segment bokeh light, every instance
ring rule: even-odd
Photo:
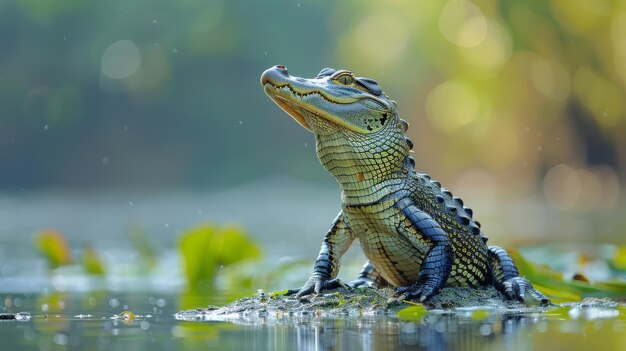
[[[103,53],[101,61],[101,71],[104,76],[113,79],[122,79],[127,78],[137,71],[141,65],[142,56],[140,50],[134,42],[129,40],[119,40],[109,45]]]
[[[333,185],[312,155],[314,142],[310,135],[282,119],[258,86],[258,74],[271,65],[285,64],[293,75],[312,77],[323,67],[350,68],[356,75],[375,79],[398,105],[401,116],[411,124],[407,135],[415,142],[414,152],[418,170],[428,172],[451,188],[457,183],[475,198],[531,199],[555,211],[587,215],[623,209],[626,158],[626,1],[534,0],[522,2],[482,0],[436,0],[425,2],[308,2],[182,1],[176,2],[143,0],[118,6],[105,2],[27,0],[3,5],[0,15],[6,33],[0,58],[0,106],[2,113],[0,160],[8,171],[0,174],[0,187],[12,192],[24,189],[107,188],[160,190],[165,188],[218,189],[278,174]],[[464,182],[465,175],[476,181]]]

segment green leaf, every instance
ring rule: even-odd
[[[278,296],[281,296],[286,295],[289,289],[284,289],[282,290],[281,290],[273,292],[270,293],[270,298],[274,299],[275,298]]]
[[[537,265],[525,259],[517,250],[509,249],[508,251],[520,271],[520,275],[524,276],[535,285],[536,288],[541,291],[549,297],[558,300],[570,300],[575,296],[579,299],[585,296],[608,297],[621,297],[626,296],[626,282],[614,280],[603,282],[587,282],[576,280],[565,280],[562,273],[555,271],[544,265]]]
[[[217,230],[211,242],[211,252],[218,257],[218,264],[223,265],[228,265],[247,260],[251,260],[260,258],[261,254],[259,247],[254,243],[250,239],[241,228],[234,226],[228,226]]]
[[[72,262],[71,251],[65,237],[59,232],[52,230],[45,230],[36,234],[34,240],[34,244],[36,248],[46,259],[51,268],[56,268],[60,266],[67,265]]]
[[[104,266],[95,250],[91,247],[84,247],[82,254],[82,262],[85,269],[88,274],[101,276],[105,274]]]
[[[478,321],[483,320],[487,318],[491,315],[491,312],[487,310],[483,309],[478,309],[474,311],[473,311],[471,315],[471,318]]]
[[[232,226],[220,227],[210,224],[206,224],[187,231],[181,236],[179,248],[184,261],[185,272],[190,288],[203,290],[210,289],[213,284],[218,268],[232,265],[244,261],[258,259],[261,255],[260,250],[240,228]],[[246,279],[246,277],[239,277],[239,279]]]
[[[412,305],[414,306],[407,307],[397,312],[397,317],[402,320],[407,321],[417,322],[421,321],[424,316],[428,314],[427,309],[422,305]]]
[[[617,270],[624,271],[626,271],[626,246],[621,246],[617,247],[610,263],[613,268]]]
[[[184,266],[185,272],[190,288],[194,289],[206,287],[201,285],[213,282],[217,267],[216,263],[217,257],[211,254],[210,244],[216,230],[215,226],[205,225],[200,227],[189,230],[183,234],[180,240],[179,247],[182,256],[184,260]]]

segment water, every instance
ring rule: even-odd
[[[4,294],[5,311],[28,311],[31,315],[30,321],[0,321],[0,338],[3,350],[197,350],[205,349],[228,350],[426,350],[557,350],[588,350],[594,348],[605,350],[623,350],[626,343],[626,317],[619,312],[598,308],[575,309],[566,312],[515,314],[496,313],[478,316],[471,309],[455,313],[435,312],[427,315],[419,322],[403,322],[392,316],[380,315],[338,318],[324,318],[313,316],[286,316],[280,319],[229,322],[179,321],[173,315],[180,307],[178,297],[145,293],[113,294],[102,292],[75,294]],[[119,315],[125,311],[131,311],[136,317],[126,320]]]
[[[176,320],[177,311],[210,304],[223,305],[236,295],[255,294],[256,288],[273,289],[295,287],[306,279],[322,238],[339,207],[339,197],[336,187],[320,189],[298,183],[280,180],[262,182],[213,194],[174,194],[159,196],[135,194],[92,195],[0,196],[0,313],[28,312],[32,318],[26,321],[0,320],[0,350],[193,350],[208,349],[231,350],[391,350],[413,349],[436,350],[489,350],[582,349],[623,350],[626,343],[626,312],[582,310],[548,314],[489,314],[478,318],[470,312],[446,313],[431,313],[418,322],[402,322],[392,315],[328,318],[312,316],[288,317],[277,320],[222,322]],[[176,248],[177,239],[183,230],[207,221],[242,223],[264,251],[266,268],[290,258],[307,258],[311,263],[283,277],[270,288],[256,281],[252,289],[234,294],[220,289],[201,299],[185,294],[185,282]],[[75,261],[79,261],[82,246],[87,244],[95,249],[104,263],[106,274],[101,280],[86,276],[76,265],[50,272],[43,260],[32,247],[31,235],[39,230],[51,227],[61,231],[69,241]],[[129,243],[128,232],[133,225],[144,229],[159,256],[156,265],[150,272],[141,267],[141,257]],[[354,265],[348,257],[339,276],[346,280],[352,279],[362,263],[362,256],[353,253]],[[501,219],[497,222],[508,228],[517,227],[512,214],[509,219]],[[135,319],[124,319],[118,315],[125,311],[133,312]],[[551,225],[568,222],[570,218],[556,218]],[[503,239],[490,234],[493,243],[504,244]],[[535,228],[537,232],[545,236],[546,228]],[[505,213],[517,214],[516,207]],[[480,211],[488,218],[493,215],[486,211]]]

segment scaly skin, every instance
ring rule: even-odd
[[[336,278],[339,268],[339,260],[354,240],[358,239],[368,260],[358,278],[350,286],[395,286],[399,300],[410,299],[426,300],[436,294],[445,286],[468,286],[475,287],[492,284],[508,298],[523,301],[528,296],[544,304],[550,303],[548,299],[519,274],[512,260],[505,250],[495,246],[489,247],[478,222],[474,220],[472,210],[463,206],[463,201],[425,174],[416,173],[413,159],[409,154],[413,144],[405,135],[408,124],[398,116],[395,103],[386,96],[376,82],[371,79],[356,77],[349,71],[325,68],[313,80],[290,76],[285,66],[275,66],[262,73],[261,83],[270,98],[301,125],[315,134],[318,158],[325,169],[337,179],[342,192],[342,209],[325,237],[311,277],[301,288],[289,291],[299,297],[346,285]]]

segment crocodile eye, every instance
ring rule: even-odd
[[[343,85],[350,85],[354,83],[355,79],[353,75],[349,73],[345,73],[340,75],[334,79],[335,81],[336,82]]]

